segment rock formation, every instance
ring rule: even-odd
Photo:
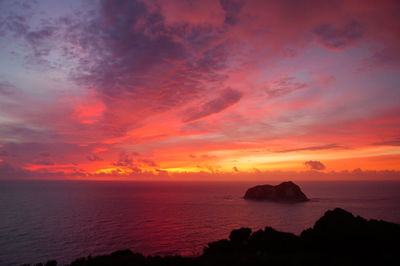
[[[289,202],[302,202],[310,200],[306,196],[301,190],[299,186],[290,181],[284,182],[276,186],[268,185],[261,185],[253,187],[247,190],[244,197],[245,199],[258,200],[282,201]]]

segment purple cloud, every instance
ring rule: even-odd
[[[234,90],[230,88],[227,88],[215,99],[208,102],[204,104],[198,109],[191,109],[187,110],[188,114],[184,117],[183,122],[189,122],[208,116],[212,114],[218,113],[238,102],[243,96],[241,92]]]
[[[7,82],[0,82],[0,95],[5,96],[11,96],[13,91],[14,89],[15,91],[15,86]]]
[[[244,2],[240,0],[221,0],[219,1],[222,7],[225,11],[226,12],[225,17],[225,23],[229,25],[233,26],[237,24],[239,20],[239,14],[241,10],[244,5]]]
[[[50,165],[54,165],[54,162],[48,159],[36,159],[38,160],[34,160],[33,163],[36,164],[41,165],[45,165],[49,166]]]
[[[286,149],[277,151],[277,152],[282,153],[288,152],[303,151],[315,151],[319,150],[336,149],[345,149],[346,147],[342,145],[336,144],[326,144],[328,145],[315,146],[311,146],[299,148],[291,149]]]
[[[93,162],[96,161],[103,161],[103,158],[102,158],[95,154],[94,154],[87,156],[87,158],[88,160]]]
[[[275,81],[267,88],[266,92],[269,97],[277,97],[284,96],[292,92],[303,89],[307,88],[307,84],[306,83],[298,82],[292,77],[286,77]]]
[[[326,46],[330,48],[341,49],[339,48],[344,48],[355,41],[359,39],[363,36],[364,32],[361,24],[355,21],[352,21],[347,23],[344,27],[337,27],[333,25],[329,24],[322,24],[315,28],[314,32],[317,36],[320,41]]]
[[[312,170],[322,170],[326,169],[326,167],[322,162],[318,161],[312,161],[312,160],[304,162],[305,166]]]
[[[49,157],[50,155],[50,153],[46,151],[42,151],[44,152],[40,152],[39,155],[39,156],[44,157]]]
[[[151,167],[156,167],[158,166],[157,163],[154,162],[154,161],[147,159],[138,159],[137,161]]]

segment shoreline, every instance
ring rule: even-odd
[[[166,256],[145,256],[140,253],[135,253],[130,250],[121,250],[113,252],[107,255],[91,256],[76,259],[67,265],[74,266],[105,265],[258,265],[262,264],[277,265],[399,265],[400,260],[397,254],[397,244],[400,239],[400,224],[393,223],[380,220],[367,220],[359,216],[355,217],[353,214],[342,209],[338,208],[324,212],[323,216],[316,221],[313,227],[304,230],[298,235],[291,233],[281,232],[267,226],[264,230],[253,231],[249,228],[243,228],[232,230],[228,239],[223,239],[209,243],[203,250],[202,254],[195,256],[170,255]],[[55,266],[58,262],[51,260],[45,263],[35,265]],[[30,264],[22,264],[26,266]]]

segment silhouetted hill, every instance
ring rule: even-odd
[[[310,200],[306,196],[301,190],[299,186],[292,182],[288,181],[275,186],[269,185],[259,185],[251,188],[247,190],[244,196],[245,199],[258,200],[283,201],[286,202],[302,202]]]
[[[201,256],[195,257],[169,256],[164,257],[154,256],[146,257],[138,253],[133,253],[129,250],[118,251],[108,255],[84,258],[79,259],[70,264],[71,266],[112,265],[179,265],[278,265],[282,266],[287,265],[385,265],[389,266],[400,265],[399,241],[400,237],[400,225],[383,221],[367,220],[361,217],[354,217],[350,212],[337,208],[332,211],[328,211],[317,221],[313,227],[303,231],[300,236],[290,233],[276,231],[270,227],[254,232],[248,228],[242,228],[232,231],[229,238],[209,243]]]

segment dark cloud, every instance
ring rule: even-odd
[[[11,164],[4,162],[0,162],[0,178],[7,179],[19,178],[28,177],[28,178],[31,176],[30,171],[16,168],[11,165]]]
[[[28,24],[27,19],[23,16],[21,15],[11,14],[6,17],[2,27],[5,28],[8,32],[12,33],[14,37],[18,37],[25,36],[27,32],[28,32],[30,27]]]
[[[5,179],[9,180],[16,179],[35,179],[46,178],[59,179],[65,177],[69,178],[75,176],[83,176],[86,174],[80,169],[76,168],[70,169],[71,171],[67,173],[63,171],[49,172],[45,170],[37,171],[32,171],[17,167],[5,162],[0,162],[0,179]]]
[[[399,137],[389,140],[377,142],[373,143],[373,145],[386,146],[400,146],[400,137]]]
[[[239,14],[244,4],[244,1],[242,0],[221,0],[219,1],[222,7],[225,11],[226,12],[225,17],[225,23],[229,25],[233,26],[238,22],[239,18]]]
[[[45,56],[49,55],[49,54],[52,49],[51,45],[49,43],[45,43],[55,34],[56,30],[56,27],[48,25],[44,25],[44,26],[37,30],[28,32],[24,35],[27,41],[31,46],[33,50],[34,56],[38,57]]]
[[[187,24],[172,25],[167,23],[157,4],[149,6],[141,1],[101,1],[99,9],[93,14],[89,14],[64,20],[65,32],[62,49],[64,55],[79,63],[71,71],[71,77],[78,85],[93,88],[102,100],[106,106],[101,123],[106,126],[101,130],[111,130],[119,136],[123,135],[129,130],[136,127],[145,118],[152,115],[167,111],[174,107],[187,105],[194,99],[205,97],[206,84],[219,83],[226,78],[221,72],[225,69],[229,51],[229,43],[221,41],[224,37],[210,31],[209,27],[201,25],[189,29]]]
[[[303,89],[307,88],[307,84],[306,83],[298,82],[292,77],[286,77],[275,81],[267,88],[266,92],[269,97],[277,97],[284,96],[292,92]]]
[[[115,166],[125,167],[129,167],[129,168],[133,167],[133,160],[132,155],[128,154],[124,152],[121,152],[117,161],[117,162],[114,163]]]
[[[397,48],[399,44],[398,43],[394,43],[391,45],[387,45],[387,46],[375,51],[376,52],[369,57],[368,57],[363,60],[363,63],[360,69],[361,72],[367,70],[367,71],[371,71],[375,69],[388,68],[391,70],[397,71],[400,65],[400,50]]]
[[[62,164],[71,164],[75,163],[79,160],[81,160],[85,157],[78,156],[76,155],[84,154],[88,154],[94,148],[91,146],[81,146],[77,144],[72,144],[60,142],[13,142],[3,142],[1,149],[9,154],[7,158],[7,162],[17,167],[22,167],[35,161],[46,161],[57,162],[62,161]]]
[[[26,34],[25,37],[28,41],[30,43],[34,45],[35,45],[42,41],[47,39],[53,35],[56,29],[54,26],[49,26],[47,25],[42,28],[38,30],[34,31],[31,31]]]
[[[35,64],[36,66],[53,67],[51,60],[44,59],[49,55],[52,50],[58,49],[59,48],[52,43],[57,39],[54,38],[56,34],[60,29],[60,24],[57,22],[50,19],[43,19],[39,20],[35,23],[31,23],[35,13],[31,10],[31,6],[28,4],[16,4],[8,3],[8,14],[2,18],[0,13],[0,36],[2,35],[7,38],[10,37],[15,39],[24,40],[24,51],[20,54],[23,54],[26,65]],[[14,48],[18,50],[18,46]]]
[[[355,41],[359,39],[363,36],[364,32],[363,28],[361,24],[355,21],[350,21],[346,25],[342,27],[338,27],[334,25],[328,24],[322,24],[315,28],[314,32],[317,36],[320,41],[326,46],[330,48],[335,48],[337,49],[344,48]]]
[[[88,155],[87,158],[88,160],[93,162],[94,161],[103,161],[103,158],[102,158],[95,154],[91,154],[93,155]]]
[[[137,161],[151,167],[156,167],[158,166],[157,163],[154,162],[154,161],[147,159],[138,159]]]
[[[92,58],[84,58],[75,76],[80,80],[97,85],[100,90],[107,95],[117,97],[126,91],[135,94],[141,94],[137,88],[147,82],[142,75],[147,74],[156,66],[163,68],[172,65],[167,61],[184,59],[185,55],[185,48],[168,34],[167,30],[163,25],[162,17],[155,14],[150,14],[145,4],[140,1],[101,1],[100,16],[94,18],[89,22],[82,22],[71,27],[72,31],[68,34],[67,39],[79,47],[83,43]],[[84,68],[86,75],[79,74]],[[139,21],[144,24],[139,26]],[[131,85],[135,84],[136,88]]]
[[[54,135],[49,131],[36,128],[25,125],[18,124],[2,123],[0,126],[0,140],[7,142],[17,142],[26,141],[24,142],[31,141],[47,141],[53,139]]]
[[[303,148],[286,149],[277,151],[275,152],[283,153],[287,152],[304,151],[315,151],[319,150],[336,149],[345,149],[346,147],[342,145],[336,144],[326,144],[328,145],[315,146],[301,147]]]
[[[209,81],[213,81],[214,79],[218,79],[219,76],[214,74],[219,70],[225,69],[226,65],[226,60],[228,56],[227,46],[226,43],[222,43],[205,51],[202,55],[200,59],[193,63],[192,68],[197,71],[200,71],[207,74],[207,77],[202,77]]]
[[[44,157],[49,157],[50,155],[50,153],[46,151],[42,151],[44,152],[40,152],[39,155],[39,156]]]
[[[54,162],[48,159],[38,159],[33,161],[34,164],[43,165],[54,165]]]
[[[234,90],[230,88],[226,88],[228,89],[223,90],[219,97],[204,104],[198,109],[193,108],[186,111],[187,113],[182,121],[186,122],[190,122],[213,114],[218,113],[238,102],[242,98],[242,93],[238,91]]]
[[[11,96],[14,90],[15,90],[15,86],[7,82],[0,82],[0,95],[5,96]]]
[[[211,154],[211,156],[207,154],[203,154],[202,156],[201,154],[201,158],[206,159],[216,159],[217,157],[216,156],[212,156]]]
[[[156,167],[159,165],[153,161],[148,159],[138,158],[139,154],[135,152],[129,153],[124,152],[120,152],[117,162],[113,163],[114,166],[123,167],[129,168],[130,169],[138,173],[142,171],[139,167],[139,165],[143,165],[152,167]]]
[[[239,172],[238,168],[235,166],[232,168],[235,172]]]
[[[304,162],[305,166],[312,170],[322,170],[326,169],[325,165],[322,162],[318,161],[313,161],[312,160]]]

